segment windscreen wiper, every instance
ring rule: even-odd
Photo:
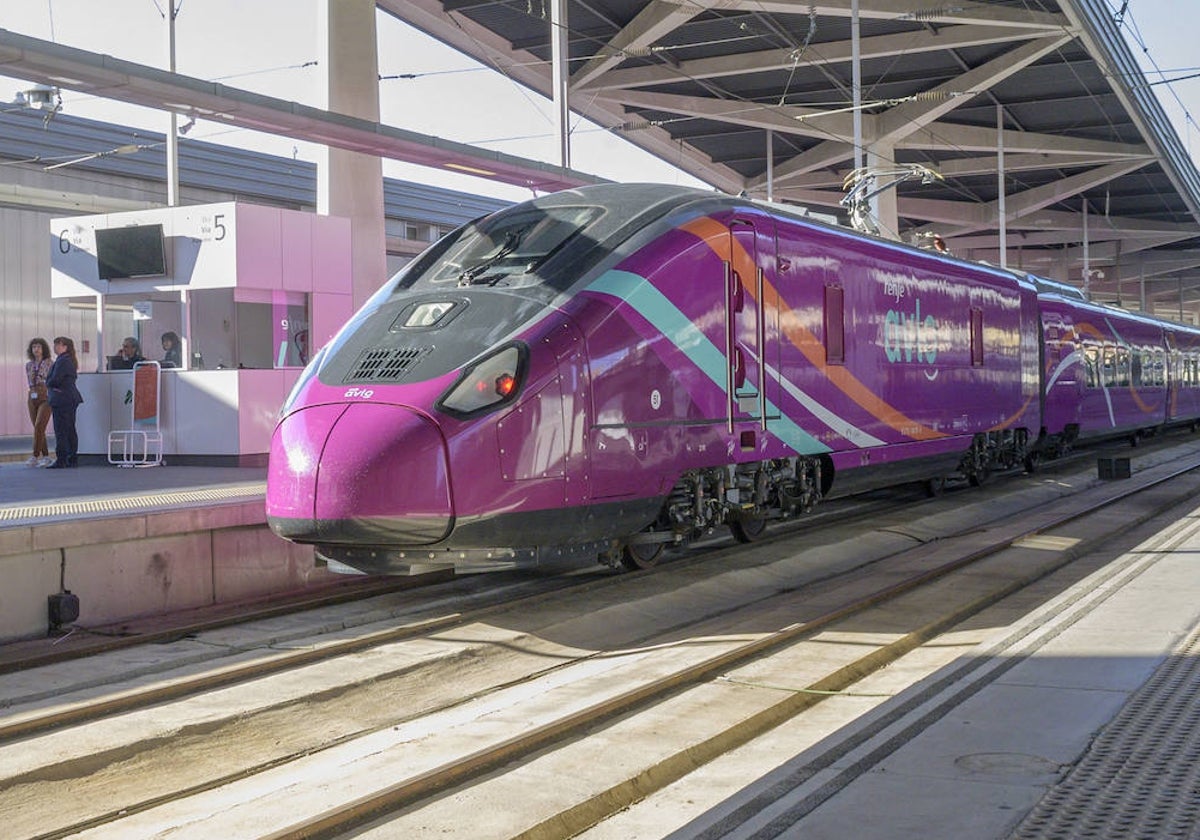
[[[523,237],[524,230],[514,230],[507,233],[503,244],[492,256],[462,271],[458,278],[458,286],[462,287],[471,285],[486,271],[515,250]]]

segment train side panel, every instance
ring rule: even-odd
[[[903,469],[930,476],[951,472],[978,435],[1013,429],[1036,433],[1040,423],[1033,290],[1010,275],[975,270],[958,262],[850,237],[748,208],[686,220],[588,286],[578,306],[601,316],[583,316],[593,378],[592,482],[599,496],[667,490],[681,470],[797,455],[826,457],[843,489],[894,482]]]
[[[813,318],[817,343],[826,354],[811,365],[807,393],[823,406],[834,409],[835,425],[825,424],[818,434],[842,455],[835,459],[846,473],[877,473],[885,482],[894,468],[872,469],[900,458],[928,457],[930,474],[939,463],[944,471],[952,471],[957,462],[936,459],[939,454],[965,452],[980,435],[1017,431],[1035,434],[1039,423],[1036,336],[1025,319],[1035,304],[1034,290],[1009,275],[993,273],[929,254],[826,232],[798,230],[793,242],[781,238],[781,251],[794,250],[798,257],[792,263],[821,262],[819,272],[791,283],[797,289],[814,287],[825,300],[823,318]],[[841,304],[844,354],[838,359],[838,300]],[[801,343],[784,344],[785,353]]]
[[[1168,420],[1168,373],[1166,340],[1161,322],[1078,301],[1044,295],[1041,305],[1043,333],[1045,337],[1045,412],[1047,432],[1068,442],[1132,434],[1160,426]]]
[[[1165,329],[1167,336],[1168,358],[1168,388],[1167,415],[1169,423],[1190,423],[1200,418],[1200,330],[1179,325],[1168,325]]]

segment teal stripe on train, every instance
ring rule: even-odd
[[[721,389],[726,387],[727,362],[723,353],[667,298],[656,288],[639,275],[617,270],[609,270],[588,285],[587,291],[610,295],[623,300],[665,336]],[[766,408],[769,415],[778,414],[779,418],[768,421],[768,429],[799,454],[827,453],[830,449],[802,429],[769,400]]]

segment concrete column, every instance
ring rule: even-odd
[[[353,303],[357,309],[387,278],[381,159],[377,156],[326,147],[318,162],[317,209],[319,213],[345,217],[351,220]],[[379,88],[374,0],[318,0],[320,63],[325,79],[325,101],[319,104],[327,109],[374,122],[379,121]]]

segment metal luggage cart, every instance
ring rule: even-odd
[[[155,361],[142,361],[134,365],[130,395],[130,428],[110,431],[108,436],[107,457],[109,463],[121,467],[147,467],[163,465],[163,438],[160,427],[160,364]]]

